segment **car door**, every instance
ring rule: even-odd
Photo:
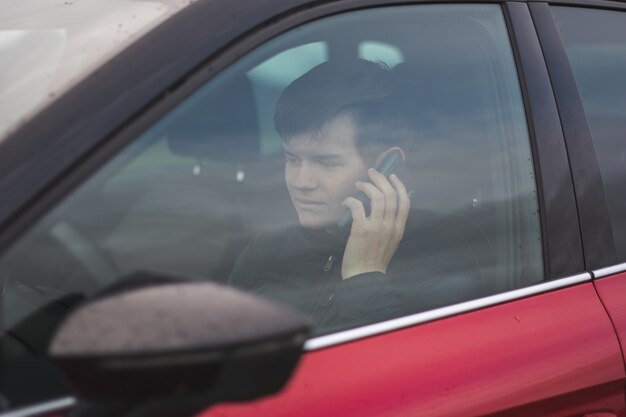
[[[45,358],[46,341],[63,316],[86,297],[135,270],[152,269],[229,283],[234,265],[253,240],[300,225],[284,183],[283,141],[274,124],[274,108],[285,88],[324,62],[338,63],[346,72],[360,60],[376,64],[389,75],[391,96],[398,111],[399,129],[382,132],[401,142],[407,157],[412,210],[404,239],[415,244],[397,253],[394,262],[404,265],[400,304],[393,305],[393,316],[369,314],[370,305],[385,303],[385,299],[356,300],[365,318],[356,325],[351,322],[318,323],[299,368],[284,393],[249,404],[225,404],[206,411],[206,415],[513,415],[562,416],[607,413],[625,415],[623,362],[616,334],[585,267],[576,203],[566,141],[544,56],[547,47],[539,42],[528,6],[521,3],[407,5],[363,8],[345,2],[297,11],[245,38],[180,85],[132,120],[52,187],[27,214],[18,215],[0,259],[3,282],[3,389],[7,410],[20,410],[26,416],[55,408],[23,408],[70,392]],[[308,299],[302,289],[289,287],[292,269],[279,265],[258,280],[271,281],[280,274],[285,293],[247,289],[300,310],[296,297]],[[296,102],[305,115],[314,111],[306,101]],[[330,310],[335,305],[332,296],[319,304]],[[27,370],[38,383],[17,378]],[[310,251],[300,258],[304,266],[316,252]]]
[[[571,132],[572,142],[578,141],[589,149],[591,163],[598,167],[600,175],[593,178],[593,182],[603,194],[602,198],[588,195],[583,186],[578,187],[578,199],[597,206],[594,211],[588,211],[582,219],[590,230],[595,230],[597,237],[588,236],[583,243],[591,251],[602,252],[606,256],[589,260],[589,269],[593,270],[594,284],[613,322],[623,348],[625,335],[624,282],[624,263],[626,256],[624,241],[624,225],[626,209],[623,192],[626,175],[626,149],[623,138],[626,132],[625,69],[626,33],[624,29],[626,14],[622,5],[616,7],[577,8],[557,5],[550,7],[551,16],[546,10],[542,10],[547,21],[554,20],[552,31],[556,28],[563,41],[564,49],[558,51],[558,60],[551,65],[555,67],[566,58],[571,65],[571,72],[567,72],[561,91],[562,101],[567,93],[574,98],[568,112],[582,115],[579,121],[581,131],[577,134]],[[595,28],[593,32],[580,29],[582,21]],[[574,166],[582,170],[582,163]],[[581,184],[585,179],[578,179]]]

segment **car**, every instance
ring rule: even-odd
[[[350,0],[232,0],[80,1],[28,0],[1,4],[0,35],[0,417],[47,417],[67,415],[254,416],[626,416],[626,2],[613,0],[489,1],[482,2]],[[307,116],[325,109],[309,97],[284,104],[285,91],[324,65],[339,69],[337,74],[355,74],[362,64],[384,72],[397,123],[376,131],[376,137],[398,147],[404,171],[397,173],[410,198],[410,210],[387,270],[373,270],[390,290],[373,294],[353,286],[372,278],[340,275],[345,239],[338,253],[308,246],[309,238],[286,240],[283,230],[307,229],[302,214],[322,210],[321,197],[301,198],[293,192],[314,192],[318,184],[291,185],[287,166],[301,171],[306,163],[332,174],[327,187],[338,186],[342,167],[323,158],[302,159],[280,132],[279,106]],[[320,263],[318,274],[336,274],[332,285],[292,279],[294,267]],[[300,249],[287,274],[284,264],[267,258],[248,268],[245,258],[284,250]],[[342,235],[326,224],[315,236],[332,246]],[[353,124],[360,133],[376,123],[377,111]],[[245,266],[255,278],[240,286],[232,276]],[[399,193],[398,181],[368,176],[379,188],[390,181]],[[353,209],[353,227],[361,222]]]

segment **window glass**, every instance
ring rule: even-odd
[[[0,258],[3,340],[2,365],[9,364],[15,373],[3,372],[0,388],[11,406],[56,395],[64,389],[44,360],[38,361],[56,324],[70,309],[105,286],[139,269],[194,276],[234,286],[298,310],[314,319],[316,336],[436,308],[536,283],[544,279],[537,198],[528,133],[517,74],[502,11],[497,5],[431,5],[365,10],[326,18],[281,35],[251,52],[203,86],[145,132],[55,208]],[[24,369],[33,375],[24,387],[14,375]],[[389,177],[367,170],[390,168]]]
[[[566,48],[587,116],[593,139],[607,198],[617,252],[621,261],[626,261],[626,89],[626,13],[613,11],[562,7],[554,7],[553,12]]]

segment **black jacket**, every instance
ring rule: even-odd
[[[482,279],[470,268],[450,268],[455,262],[447,258],[440,236],[431,229],[419,228],[405,236],[385,273],[375,272],[361,274],[345,280],[341,278],[342,257],[347,237],[329,234],[323,231],[312,231],[299,226],[292,226],[283,229],[262,233],[255,237],[240,254],[229,280],[230,284],[290,307],[312,318],[316,324],[316,334],[325,333],[389,319],[448,304],[472,297],[480,290]]]

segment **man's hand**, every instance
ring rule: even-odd
[[[385,273],[388,265],[394,254],[403,236],[410,206],[410,200],[405,186],[394,173],[388,179],[372,167],[367,174],[373,183],[357,182],[355,187],[363,192],[371,199],[371,212],[367,218],[363,204],[356,198],[350,197],[343,201],[343,205],[350,209],[353,220],[350,233],[344,253],[342,267],[342,278],[347,279],[362,273],[379,271]]]

